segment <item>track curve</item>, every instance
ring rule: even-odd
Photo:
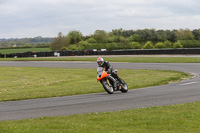
[[[167,85],[152,87],[145,88],[134,90],[129,90],[129,92],[124,94],[119,92],[109,96],[106,92],[104,93],[91,94],[72,96],[39,99],[27,100],[16,101],[0,102],[0,121],[7,120],[14,120],[47,116],[58,116],[78,114],[88,113],[95,112],[93,113],[100,112],[114,111],[121,110],[139,108],[153,106],[159,106],[176,104],[193,102],[200,101],[200,80],[199,76],[200,72],[200,63],[111,63],[115,68],[120,69],[146,69],[173,70],[193,73],[197,76],[191,80],[187,80],[180,82]],[[45,67],[68,68],[95,68],[97,67],[96,63],[90,62],[32,62],[18,62],[0,61],[0,66],[17,66],[40,67]]]

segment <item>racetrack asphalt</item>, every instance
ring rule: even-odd
[[[195,77],[189,80],[185,80],[180,82],[166,85],[144,88],[134,90],[130,90],[126,93],[117,92],[111,95],[107,94],[106,92],[102,93],[81,95],[50,98],[37,99],[16,101],[0,102],[0,121],[9,120],[14,120],[32,118],[47,116],[61,116],[88,113],[95,112],[93,113],[102,112],[115,111],[122,110],[140,108],[148,107],[153,106],[160,106],[177,104],[194,102],[196,101],[200,101],[200,80],[199,76],[200,72],[200,63],[111,63],[115,68],[120,69],[146,69],[173,70],[186,72],[195,74]],[[24,61],[0,61],[0,66],[13,66],[44,67],[67,68],[96,68],[97,64],[93,62],[44,62],[36,61],[30,62]]]

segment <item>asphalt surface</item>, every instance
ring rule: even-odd
[[[95,112],[93,113],[102,112],[115,111],[128,109],[141,108],[152,106],[158,106],[169,105],[194,102],[200,100],[200,80],[199,76],[200,72],[200,63],[111,63],[115,68],[120,69],[145,69],[174,70],[187,72],[195,74],[194,78],[180,82],[167,85],[152,87],[145,88],[134,90],[130,90],[124,94],[120,92],[110,95],[105,92],[103,93],[81,95],[50,98],[27,100],[16,101],[0,102],[0,121],[7,120],[14,120],[31,118],[47,116],[60,116],[78,114],[88,113]],[[96,63],[88,62],[24,62],[18,62],[0,61],[0,66],[12,66],[45,67],[68,68],[95,68],[97,67]]]

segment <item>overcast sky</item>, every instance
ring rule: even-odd
[[[200,0],[0,0],[0,38],[13,38],[34,37],[38,36],[49,37],[56,37],[60,31],[65,35],[70,31],[74,30],[78,30],[84,35],[88,35],[92,34],[97,30],[104,30],[108,32],[112,31],[112,29],[117,29],[122,28],[126,30],[131,30],[144,29],[146,28],[151,29],[151,28],[168,30],[184,28],[182,29],[188,28],[192,30],[200,28]]]

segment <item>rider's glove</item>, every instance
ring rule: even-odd
[[[111,69],[108,69],[107,73],[110,74],[111,74]]]

